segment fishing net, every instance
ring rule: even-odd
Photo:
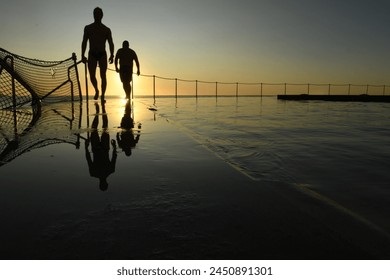
[[[14,54],[0,48],[0,109],[8,108],[16,106],[20,106],[40,100],[45,100],[45,102],[55,102],[67,100],[76,100],[80,98],[80,86],[78,76],[76,59],[75,55],[62,61],[46,61],[28,58]]]
[[[76,59],[75,55],[62,61],[46,61],[28,58],[17,55],[0,48],[0,167],[19,156],[34,149],[57,143],[68,143],[78,146],[79,136],[75,131],[80,128],[81,116],[81,108],[72,101],[81,99],[81,94]]]

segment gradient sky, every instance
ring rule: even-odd
[[[92,11],[97,5],[104,10],[103,23],[111,28],[116,50],[121,46],[123,40],[129,40],[131,47],[138,53],[143,74],[212,81],[238,82],[337,83],[389,84],[390,47],[390,2],[378,0],[361,1],[357,0],[217,0],[112,0],[108,1],[82,0],[4,0],[1,5],[0,16],[0,47],[23,56],[48,60],[59,60],[69,57],[73,51],[80,57],[81,43],[84,26],[93,21]]]

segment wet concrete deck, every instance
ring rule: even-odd
[[[390,258],[390,238],[387,232],[349,210],[306,188],[273,181],[253,181],[197,142],[174,124],[163,118],[144,117],[141,139],[129,162],[117,162],[117,172],[110,177],[110,189],[104,193],[97,190],[96,182],[90,187],[90,180],[84,179],[74,170],[69,165],[67,172],[73,174],[69,180],[63,179],[61,174],[57,174],[56,179],[46,178],[40,182],[36,180],[23,187],[17,185],[21,178],[7,177],[2,184],[1,202],[2,228],[0,236],[3,242],[0,251],[1,259],[386,259]],[[108,115],[111,121],[116,113],[109,100],[106,106]],[[150,113],[145,105],[138,105],[137,111],[145,116]],[[23,160],[37,159],[42,153],[31,154]]]

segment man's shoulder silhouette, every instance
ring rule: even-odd
[[[136,54],[134,50],[130,48],[122,48],[118,50],[117,55],[117,56],[120,60],[120,64],[123,65],[132,65],[133,60],[137,59],[136,58]]]
[[[111,31],[108,27],[101,23],[97,23],[95,22],[86,26],[84,31],[86,36],[90,41],[90,49],[100,51],[104,51],[105,49],[105,42],[111,38]]]
[[[94,22],[90,24],[85,26],[85,31],[86,31],[91,34],[97,34],[102,33],[106,34],[111,33],[111,30],[107,26],[102,23],[101,23]]]

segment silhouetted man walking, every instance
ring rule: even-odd
[[[96,74],[96,68],[98,64],[100,68],[101,86],[101,99],[103,102],[107,85],[106,73],[107,69],[107,55],[105,47],[108,40],[110,52],[109,64],[113,63],[114,53],[114,44],[112,38],[111,30],[103,24],[102,25],[103,12],[101,8],[95,8],[93,13],[94,17],[94,23],[90,24],[85,27],[84,32],[82,44],[82,59],[85,64],[88,60],[85,56],[87,41],[89,41],[88,66],[90,77],[91,82],[95,89],[95,94],[94,99],[97,100],[99,96],[99,91],[97,83]]]
[[[122,81],[124,90],[126,95],[126,98],[130,99],[131,88],[130,84],[132,80],[133,66],[133,61],[135,61],[137,68],[137,75],[140,76],[140,66],[139,61],[137,55],[135,51],[129,48],[129,41],[123,41],[122,48],[117,51],[115,58],[115,67],[117,72],[119,72],[121,81]],[[118,69],[118,60],[120,66]]]

